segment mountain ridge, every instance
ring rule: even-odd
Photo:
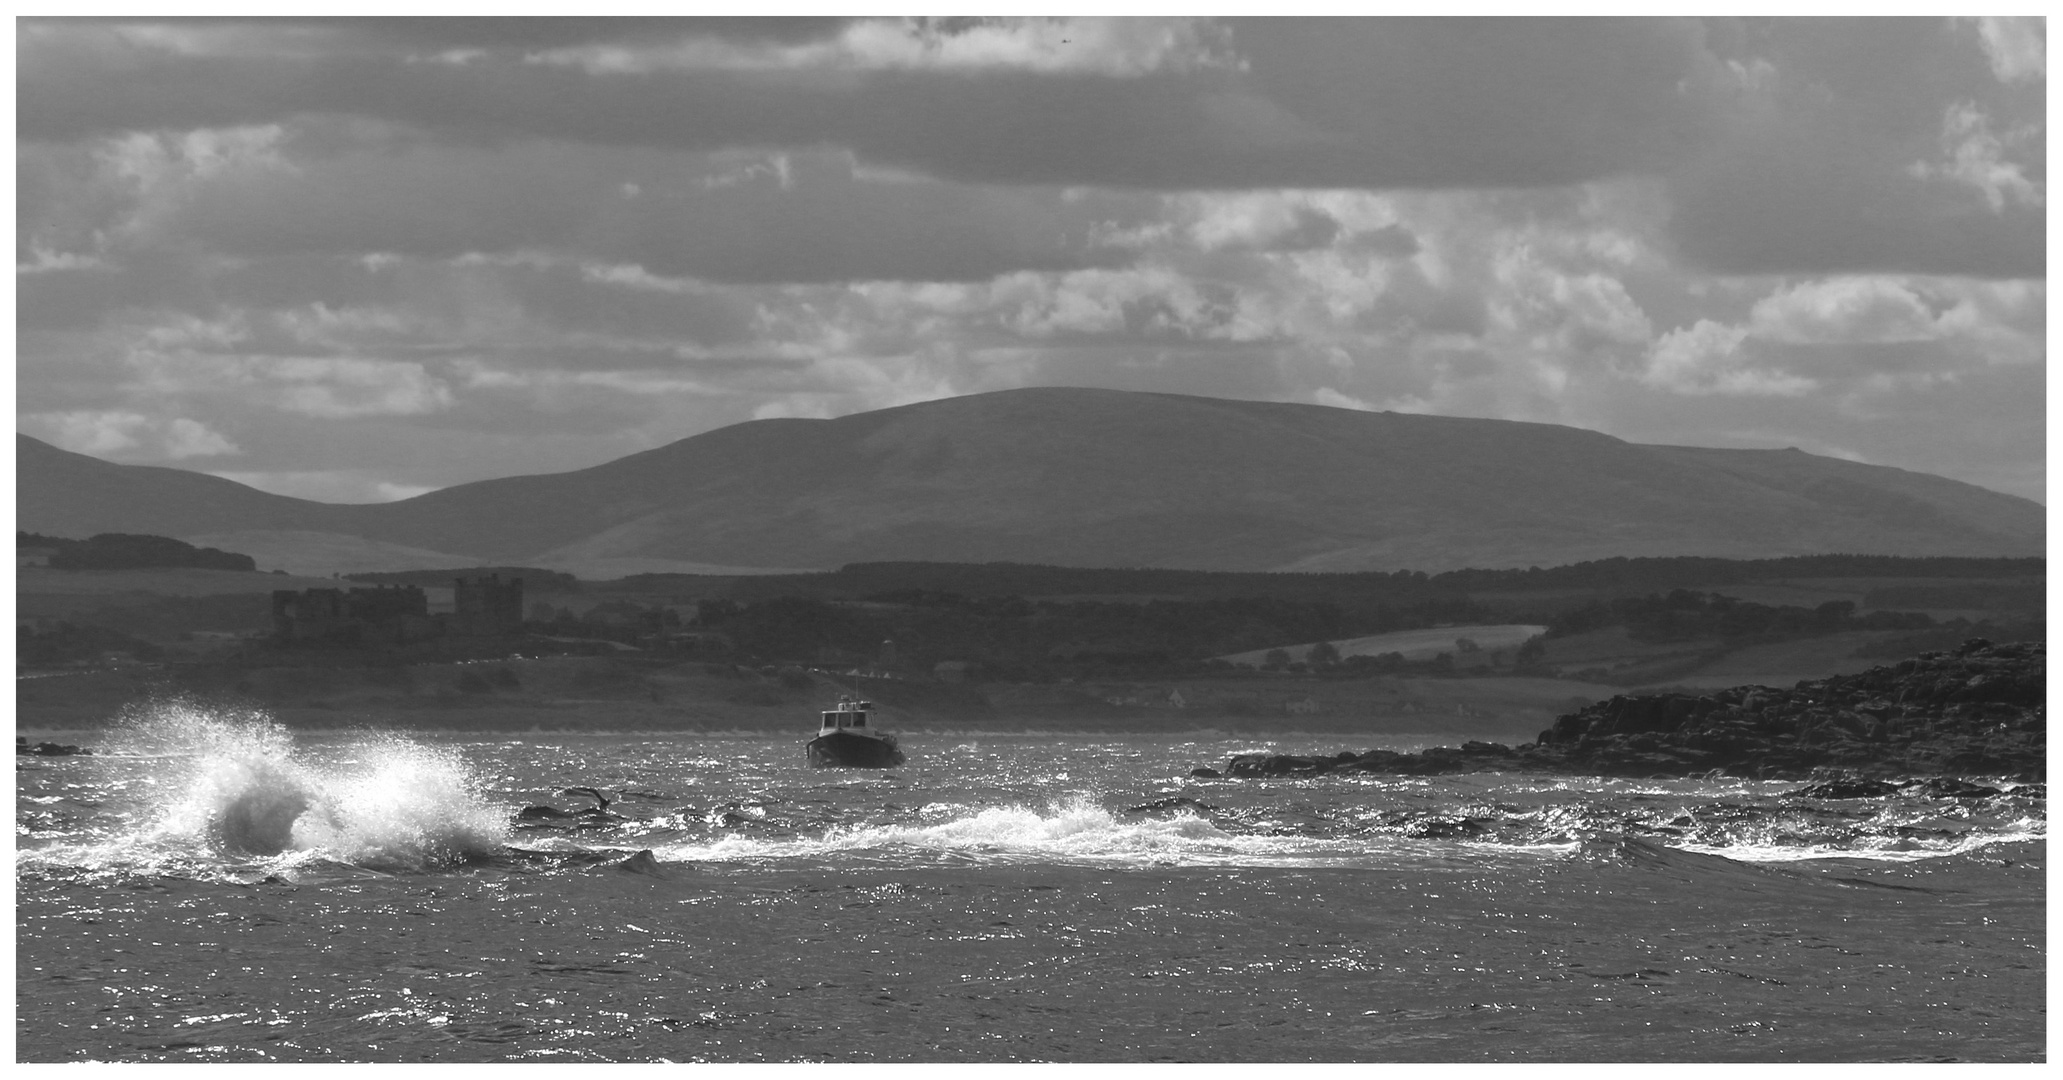
[[[276,530],[328,533],[473,560],[547,566],[633,560],[801,569],[887,559],[1250,570],[1440,569],[1558,564],[1619,555],[1707,555],[1745,559],[1834,552],[1898,555],[2041,555],[2046,517],[2040,504],[1940,477],[1788,451],[1648,446],[1569,426],[1123,391],[1035,388],[943,399],[835,418],[751,420],[568,473],[492,478],[385,504],[325,504],[269,494],[186,470],[111,464],[18,437],[18,510],[22,529],[152,532],[179,537]]]

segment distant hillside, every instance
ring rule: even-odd
[[[258,529],[309,528],[333,512],[352,509],[269,494],[228,480],[185,470],[159,467],[118,465],[57,448],[27,436],[17,435],[17,527],[21,530],[79,539],[102,533],[138,533],[180,538],[225,531],[224,522],[237,521],[237,528]]]
[[[853,562],[910,560],[1233,570],[1426,570],[1543,566],[1622,556],[1770,557],[1837,552],[1918,556],[2032,556],[2044,552],[2045,520],[2041,505],[1947,479],[1799,453],[1644,446],[1570,427],[1129,392],[1046,388],[967,396],[826,420],[779,419],[738,424],[578,472],[478,481],[390,504],[337,506],[283,498],[180,470],[109,465],[20,437],[19,528],[73,535],[106,530],[216,536],[278,529],[334,533],[446,555],[472,564],[515,563],[569,570],[654,560],[739,567],[833,567]]]

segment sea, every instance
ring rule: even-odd
[[[1435,740],[1377,736],[905,732],[906,766],[884,771],[808,768],[798,733],[436,735],[395,730],[289,731],[261,712],[170,700],[137,707],[86,756],[18,758],[15,866],[19,1062],[1060,1062],[2045,1061],[2045,788],[1994,780],[1997,796],[1801,798],[1802,783],[1723,778],[1638,780],[1511,774],[1218,779],[1190,775],[1238,753],[1420,748]]]

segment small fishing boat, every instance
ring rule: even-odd
[[[870,725],[871,702],[843,696],[836,707],[822,712],[819,732],[806,746],[808,764],[813,767],[891,768],[903,764],[906,758],[898,747],[894,735],[874,730]]]

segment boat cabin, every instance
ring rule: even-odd
[[[849,730],[867,734],[869,714],[872,706],[870,701],[848,699],[841,700],[835,708],[822,713],[822,722],[819,734],[827,734],[841,730]]]

